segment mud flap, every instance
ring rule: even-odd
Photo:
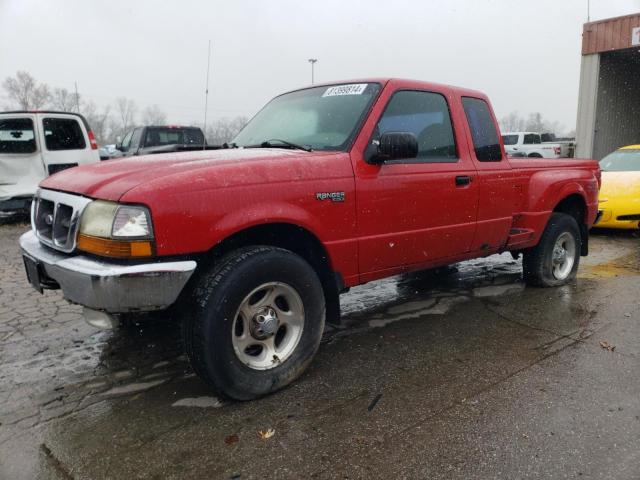
[[[581,256],[587,256],[589,252],[588,246],[589,238],[589,232],[587,226],[584,224],[580,224],[581,247],[581,251],[580,252]]]

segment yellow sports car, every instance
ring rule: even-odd
[[[604,228],[633,229],[638,229],[640,221],[640,144],[623,147],[604,157],[600,162],[600,166],[602,173],[602,183],[599,198],[600,202],[599,209],[603,211],[601,218],[596,226]]]

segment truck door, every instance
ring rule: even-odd
[[[468,137],[472,139],[469,153],[476,166],[478,178],[477,184],[479,199],[479,206],[477,220],[477,230],[471,247],[471,251],[491,251],[496,250],[506,242],[512,224],[516,201],[520,193],[510,165],[507,161],[501,144],[496,122],[488,103],[484,98],[462,97],[461,99],[466,118],[465,126]]]
[[[81,124],[81,119],[73,115],[50,113],[43,113],[38,115],[40,126],[39,132],[42,149],[43,160],[48,176],[62,170],[80,165],[100,161],[96,151],[92,150],[91,143],[85,128]]]
[[[357,216],[359,235],[359,268],[365,282],[367,273],[388,271],[411,265],[428,264],[432,261],[461,254],[469,250],[475,230],[478,196],[478,189],[474,178],[476,174],[464,136],[455,134],[459,129],[460,119],[452,115],[448,99],[438,91],[398,90],[393,93],[378,120],[366,149],[356,161]],[[376,143],[385,132],[409,132],[417,137],[419,150],[416,158],[399,159],[380,164],[367,163],[371,150],[377,150]]]

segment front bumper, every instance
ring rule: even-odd
[[[609,208],[601,210],[602,214],[599,220],[595,226],[597,228],[607,228],[633,230],[636,230],[640,228],[640,211],[620,208]]]
[[[69,301],[92,309],[115,313],[140,312],[164,309],[173,304],[195,270],[197,264],[193,260],[126,265],[106,260],[97,260],[88,256],[63,254],[41,244],[32,231],[21,235],[20,244],[25,261],[34,261],[41,278],[34,287],[40,290],[44,288],[61,288],[64,296]]]
[[[5,200],[0,201],[0,216],[5,215],[16,213],[25,213],[29,212],[32,199],[32,197],[16,197]]]

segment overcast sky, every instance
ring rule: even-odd
[[[119,96],[134,98],[140,109],[158,103],[173,124],[203,120],[207,48],[208,39],[212,42],[209,118],[254,114],[265,102],[278,93],[310,84],[310,57],[317,58],[316,82],[375,76],[391,76],[427,80],[483,90],[490,96],[499,117],[517,109],[523,115],[539,110],[547,119],[561,122],[569,130],[575,128],[582,26],[587,16],[587,0],[392,0],[380,1],[321,0],[313,1],[245,0],[210,1],[94,0],[0,0],[0,79],[26,69],[39,81],[72,90],[76,80],[81,95],[103,106]],[[591,20],[640,12],[640,0],[591,0]]]

